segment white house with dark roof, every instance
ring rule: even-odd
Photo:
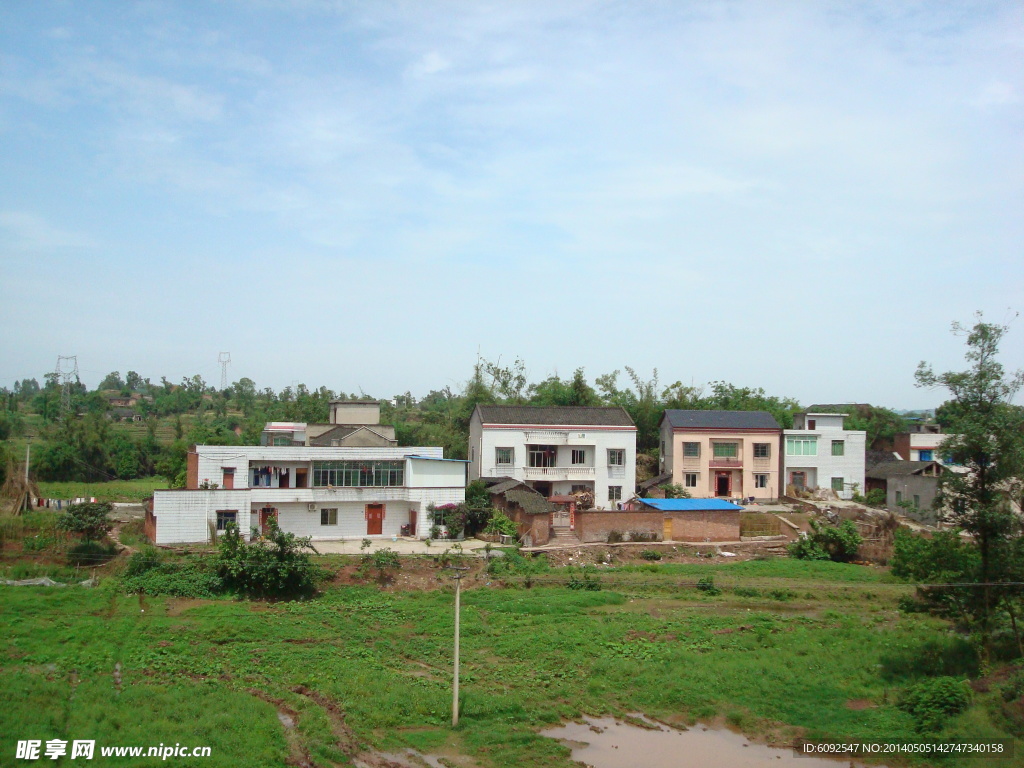
[[[782,430],[772,415],[766,412],[753,411],[691,410],[668,409],[664,412],[660,425],[660,468],[663,473],[671,473],[673,483],[681,485],[695,498],[718,498],[773,500],[780,497],[780,462],[778,454]]]
[[[491,477],[510,477],[525,483],[547,497],[587,491],[593,494],[595,509],[613,509],[633,496],[635,487],[636,427],[626,411],[620,407],[554,407],[477,405],[470,420],[469,451],[469,480]]]
[[[794,428],[783,431],[783,483],[798,489],[831,489],[841,499],[851,499],[857,489],[863,492],[865,479],[866,431],[848,430],[843,426],[846,413],[806,412],[794,415]]]

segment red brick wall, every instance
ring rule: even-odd
[[[194,450],[187,453],[186,486],[187,489],[198,489],[199,485],[198,476],[198,455]]]
[[[610,531],[618,531],[625,537],[630,531],[641,531],[654,535],[656,541],[663,539],[664,521],[664,514],[659,511],[601,511],[590,510],[575,512],[575,532],[582,542],[607,542]]]
[[[670,512],[664,514],[671,520],[672,539],[678,541],[700,542],[707,541],[740,541],[740,511],[710,510],[708,511]]]
[[[533,515],[527,514],[516,505],[511,504],[506,506],[504,511],[510,519],[517,523],[518,535],[521,540],[524,535],[530,535],[532,546],[543,546],[549,542],[551,535],[551,514],[537,514]]]

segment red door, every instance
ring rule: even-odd
[[[382,526],[385,510],[384,504],[370,504],[366,506],[367,535],[382,534]]]
[[[269,521],[272,517],[276,522],[278,514],[277,510],[273,508],[261,508],[259,517],[261,534],[266,536],[269,532]]]
[[[234,476],[235,468],[223,468],[222,483],[223,489],[228,490],[234,489]]]

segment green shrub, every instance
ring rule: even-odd
[[[118,551],[117,546],[111,541],[101,542],[87,540],[79,543],[70,548],[66,554],[68,565],[89,567],[101,565],[116,556]]]
[[[326,576],[325,572],[313,563],[306,550],[315,552],[309,538],[301,538],[281,530],[272,517],[268,522],[269,529],[263,540],[246,544],[235,525],[229,524],[218,545],[219,549],[215,564],[217,573],[227,589],[251,596],[306,596],[313,593],[318,582]]]
[[[921,733],[938,733],[947,719],[967,709],[971,702],[971,690],[966,682],[952,677],[939,677],[921,681],[903,692],[898,703],[899,708],[911,715],[915,721],[915,729]]]
[[[127,563],[123,576],[129,578],[139,576],[151,570],[160,566],[163,560],[161,553],[154,547],[150,546],[142,549],[132,554]]]
[[[113,527],[113,523],[108,516],[113,506],[108,502],[73,504],[57,518],[57,527],[61,530],[78,534],[86,541],[96,541],[105,537]]]
[[[388,548],[384,548],[371,553],[365,553],[362,557],[361,564],[364,571],[367,569],[372,568],[377,571],[377,579],[382,583],[393,579],[393,572],[401,568],[401,562],[398,553]]]
[[[852,521],[844,520],[837,526],[826,526],[813,519],[811,523],[812,533],[791,543],[788,547],[789,554],[797,559],[814,560],[831,560],[837,562],[848,562],[856,558],[858,550],[863,540]]]
[[[877,488],[869,491],[867,493],[863,498],[863,503],[869,506],[878,507],[884,507],[886,504],[886,492],[882,489]]]
[[[695,587],[700,591],[713,596],[721,594],[721,589],[715,586],[713,577],[709,575],[699,579]]]
[[[495,510],[484,531],[490,534],[518,537],[518,525],[500,510]]]
[[[645,560],[654,561],[659,561],[662,559],[662,555],[660,552],[653,550],[644,550],[640,552],[640,557]]]
[[[59,543],[58,539],[52,535],[44,533],[40,533],[35,535],[25,537],[22,541],[22,547],[24,552],[38,552],[56,549]]]
[[[126,546],[135,547],[143,546],[150,543],[144,532],[146,522],[142,519],[135,519],[122,526],[118,534],[119,541]]]
[[[209,570],[193,562],[184,563],[161,563],[122,577],[121,586],[127,594],[199,598],[214,598],[224,589],[221,578]],[[145,565],[151,565],[152,561],[145,561]],[[140,568],[143,561],[139,561]]]

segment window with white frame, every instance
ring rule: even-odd
[[[834,440],[831,442],[832,454],[834,456],[845,456],[845,442],[842,440]]]
[[[219,531],[225,531],[228,524],[237,524],[237,510],[218,510],[216,513],[216,529]]]
[[[622,495],[622,486],[608,486],[608,498],[610,502],[614,502],[621,501]]]
[[[698,473],[684,473],[684,487],[691,488],[697,487],[698,481]]]
[[[338,508],[323,508],[320,510],[321,514],[321,526],[338,525]]]
[[[792,456],[817,456],[817,437],[787,436],[786,441],[786,447],[787,455]]]
[[[754,484],[756,488],[767,488],[769,484],[769,474],[754,474]]]
[[[683,450],[683,456],[687,458],[695,458],[700,456],[700,442],[685,442],[682,444]]]
[[[499,447],[495,449],[496,451],[496,465],[501,466],[510,466],[514,464],[514,448],[508,447]]]
[[[571,465],[583,465],[585,462],[586,453],[584,449],[571,449]]]
[[[608,466],[624,466],[624,457],[625,453],[624,449],[608,449]]]
[[[754,458],[770,458],[771,452],[771,443],[753,443],[753,452]]]

